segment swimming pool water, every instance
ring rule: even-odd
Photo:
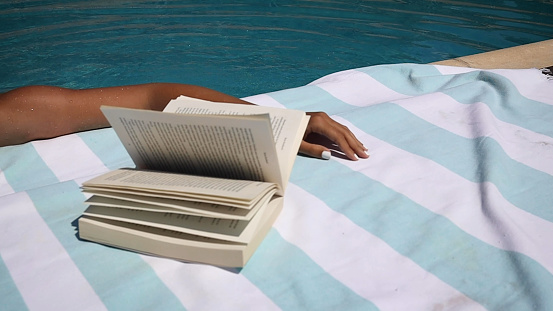
[[[463,1],[409,1],[403,0],[361,1],[320,0],[306,1],[178,1],[46,1],[0,1],[0,93],[22,85],[41,84],[80,88],[152,82],[176,82],[203,85],[240,97],[303,85],[326,74],[342,70],[378,64],[408,62],[425,63],[534,42],[553,38],[553,1]]]

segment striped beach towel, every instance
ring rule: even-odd
[[[255,104],[324,112],[351,129],[370,151],[370,159],[355,161],[345,160],[337,151],[330,161],[298,156],[285,197],[284,209],[272,229],[244,269],[227,269],[148,256],[79,240],[76,223],[86,206],[79,187],[83,181],[112,169],[133,165],[111,128],[69,135],[53,139],[0,148],[0,309],[13,310],[153,310],[462,310],[553,310],[553,82],[538,69],[516,70],[483,70],[428,65],[394,64],[348,70],[323,77],[306,86],[248,97]]]

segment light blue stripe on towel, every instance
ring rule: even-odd
[[[510,158],[496,141],[488,137],[483,137],[472,139],[462,137],[429,123],[398,105],[391,103],[385,103],[354,109],[349,105],[334,97],[324,90],[315,86],[308,86],[306,92],[275,92],[270,95],[282,104],[314,110],[320,110],[338,113],[363,131],[391,144],[407,151],[430,159],[440,164],[459,175],[473,182],[490,182],[496,185],[503,196],[516,206],[542,218],[553,221],[553,210],[549,208],[553,181],[553,176],[522,164]],[[527,187],[529,179],[535,184],[531,187]],[[300,100],[294,103],[295,94]],[[428,65],[421,68],[434,68]]]
[[[409,64],[393,64],[389,65],[384,65],[360,68],[354,70],[367,74],[388,88],[398,93],[408,95],[415,96],[438,91],[444,87],[448,87],[452,76],[442,75],[433,65]]]
[[[100,160],[101,160],[108,169],[112,170],[124,167],[136,167],[112,128],[108,128],[92,131],[82,132],[77,134]]]
[[[381,239],[397,251],[407,257],[469,297],[488,308],[496,310],[516,310],[545,309],[553,307],[553,296],[546,290],[553,288],[553,276],[537,262],[522,254],[501,250],[491,246],[466,233],[444,217],[440,216],[417,204],[403,195],[392,190],[360,173],[353,172],[348,168],[335,161],[324,162],[325,170],[320,169],[320,160],[298,157],[290,181],[316,196],[331,208],[346,216],[358,225]],[[329,176],[344,176],[349,176],[346,182],[329,186],[328,180]],[[522,272],[526,276],[523,283],[519,277]],[[370,197],[370,201],[365,200]]]
[[[75,182],[69,181],[28,191],[29,195],[38,211],[69,255],[103,302],[111,310],[180,310],[184,309],[181,303],[159,278],[148,264],[143,261],[138,254],[79,240],[75,229],[76,221],[85,209],[84,196]],[[114,284],[120,284],[123,279],[126,286],[114,286]],[[157,298],[148,300],[140,299],[145,296]]]
[[[343,284],[335,279],[326,272],[311,259],[299,248],[283,239],[276,230],[272,229],[269,233],[241,273],[245,276],[260,289],[281,308],[285,310],[337,310],[346,304],[349,310],[377,310],[376,306],[371,302],[358,295]]]
[[[460,103],[469,104],[476,102],[482,102],[488,106],[495,116],[500,120],[517,125],[535,132],[548,135],[553,137],[553,128],[550,123],[553,118],[553,106],[529,99],[521,95],[515,85],[508,79],[496,73],[478,70],[452,75],[442,75],[437,69],[430,65],[398,64],[399,65],[376,66],[357,69],[357,71],[365,73],[395,92],[407,95],[415,96],[437,92],[441,92],[450,96]],[[553,83],[549,86],[553,88]]]
[[[432,77],[439,82],[443,82],[444,78],[436,68],[430,65],[400,64],[402,65],[389,65],[360,68],[356,70],[372,77],[388,88],[401,94],[412,95],[417,95],[426,94],[429,92],[436,91],[436,83],[428,83],[427,78]],[[304,86],[297,88],[273,92],[266,94],[288,108],[306,111],[323,111],[330,115],[340,114],[342,112],[359,108],[336,100],[336,98],[324,91],[315,84]],[[378,90],[366,89],[366,96],[370,97],[373,92],[378,92]],[[359,94],[358,89],[355,94]]]
[[[0,256],[0,297],[2,297],[1,308],[4,310],[27,310],[28,308],[25,303],[5,264]]]
[[[334,115],[342,113],[342,112],[351,110],[353,106],[349,105],[338,100],[332,95],[315,85],[309,85],[297,89],[287,90],[270,93],[268,95],[276,101],[290,109],[295,109],[308,112],[319,111],[323,111],[330,115]]]
[[[51,184],[58,183],[58,179],[39,155],[31,143],[27,143],[22,145],[4,147],[0,148],[0,168],[3,172],[7,181],[15,192],[23,191]]]
[[[482,102],[488,106],[496,118],[505,122],[511,123],[535,132],[553,137],[553,126],[550,124],[553,119],[553,106],[533,100],[527,98],[521,95],[515,85],[509,80],[497,74],[483,71],[482,72],[468,73],[461,75],[461,77],[478,74],[478,82],[469,84],[472,89],[482,89],[481,95],[476,92],[468,92],[466,88],[452,88],[443,92],[462,104],[470,104],[477,101]],[[553,88],[553,81],[547,86]]]
[[[551,185],[553,185],[553,176],[522,164],[510,158],[496,141],[488,137],[470,139],[462,137],[440,128],[416,116],[398,105],[387,103],[364,108],[364,113],[345,113],[341,115],[363,131],[402,149],[429,159],[440,164],[459,175],[473,182],[490,182],[497,186],[502,196],[518,207],[547,220],[553,221],[553,209],[549,208],[551,199]],[[527,186],[531,180],[532,187]]]

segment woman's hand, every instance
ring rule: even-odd
[[[325,112],[311,112],[306,113],[311,116],[310,120],[300,147],[300,153],[317,158],[330,159],[331,151],[330,149],[322,145],[310,142],[306,140],[310,134],[318,134],[327,138],[339,147],[344,154],[350,159],[355,161],[359,158],[367,158],[370,156],[366,153],[367,149],[363,145],[347,127],[333,120]]]

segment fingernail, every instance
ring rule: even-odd
[[[326,150],[322,152],[321,157],[322,159],[329,160],[331,157],[331,152],[327,150]]]

